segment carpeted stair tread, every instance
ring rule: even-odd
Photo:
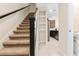
[[[14,31],[15,34],[29,34],[30,32],[30,30],[29,29],[25,30],[18,30],[20,29]]]
[[[0,56],[28,56],[29,54],[29,48],[27,47],[16,47],[18,48],[14,47],[12,48],[6,48],[0,49]]]
[[[4,47],[24,47],[29,46],[30,42],[29,40],[9,40],[3,43]]]

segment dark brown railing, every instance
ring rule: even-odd
[[[21,8],[8,13],[0,16],[0,20],[1,19],[5,17],[15,13],[24,9],[30,6],[31,5],[26,6]]]
[[[35,15],[37,11],[37,7],[36,10],[33,14],[32,12],[29,18],[30,22],[30,56],[35,56],[35,40],[36,42],[35,35]]]

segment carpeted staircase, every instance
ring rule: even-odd
[[[0,56],[29,56],[30,54],[30,22],[28,18],[29,18],[29,16],[28,14],[21,24],[19,24],[19,26],[15,29],[17,30],[13,31],[13,35],[11,35],[9,36],[9,40],[5,41],[3,44],[4,48],[0,49]]]

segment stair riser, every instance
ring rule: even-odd
[[[31,26],[28,24],[26,25],[18,25],[21,26]]]
[[[27,22],[23,22],[20,24],[30,24]]]
[[[18,40],[22,39],[26,39],[31,38],[29,36],[27,37],[10,37],[8,38],[13,39],[16,40],[14,39]]]
[[[0,56],[29,56],[29,54],[1,54]]]
[[[19,26],[19,27],[30,28],[30,26]]]
[[[19,24],[22,25],[31,25],[29,24]]]
[[[17,28],[17,30],[26,30],[31,28]]]
[[[31,21],[22,21],[28,23]]]
[[[29,40],[29,38],[25,39],[27,38],[11,38],[11,40]]]
[[[29,34],[31,32],[14,32],[14,34]]]
[[[28,46],[29,48],[30,44],[4,44],[4,47],[8,48],[15,47],[27,47]]]
[[[23,29],[24,30],[17,30],[12,32],[19,33],[30,33],[30,30],[28,29],[29,30],[25,29],[27,30]]]
[[[27,27],[16,27],[18,28],[27,29],[31,27],[29,26],[25,26]]]
[[[23,22],[31,22],[28,20],[23,20]]]
[[[29,40],[30,38],[31,37],[21,38],[13,38],[13,37],[9,39],[14,40]]]
[[[21,22],[25,22],[29,23],[31,21],[27,20],[29,21],[25,20]]]
[[[20,24],[25,25],[31,24],[29,23],[23,22]],[[27,24],[22,24],[22,23],[26,23]]]
[[[21,23],[30,23],[30,21],[24,21]]]
[[[31,25],[19,25],[19,27],[29,27]]]
[[[28,24],[18,24],[21,25],[30,25],[30,23],[26,23]]]

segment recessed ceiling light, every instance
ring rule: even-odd
[[[53,12],[53,10],[51,9],[49,9],[49,12]]]

